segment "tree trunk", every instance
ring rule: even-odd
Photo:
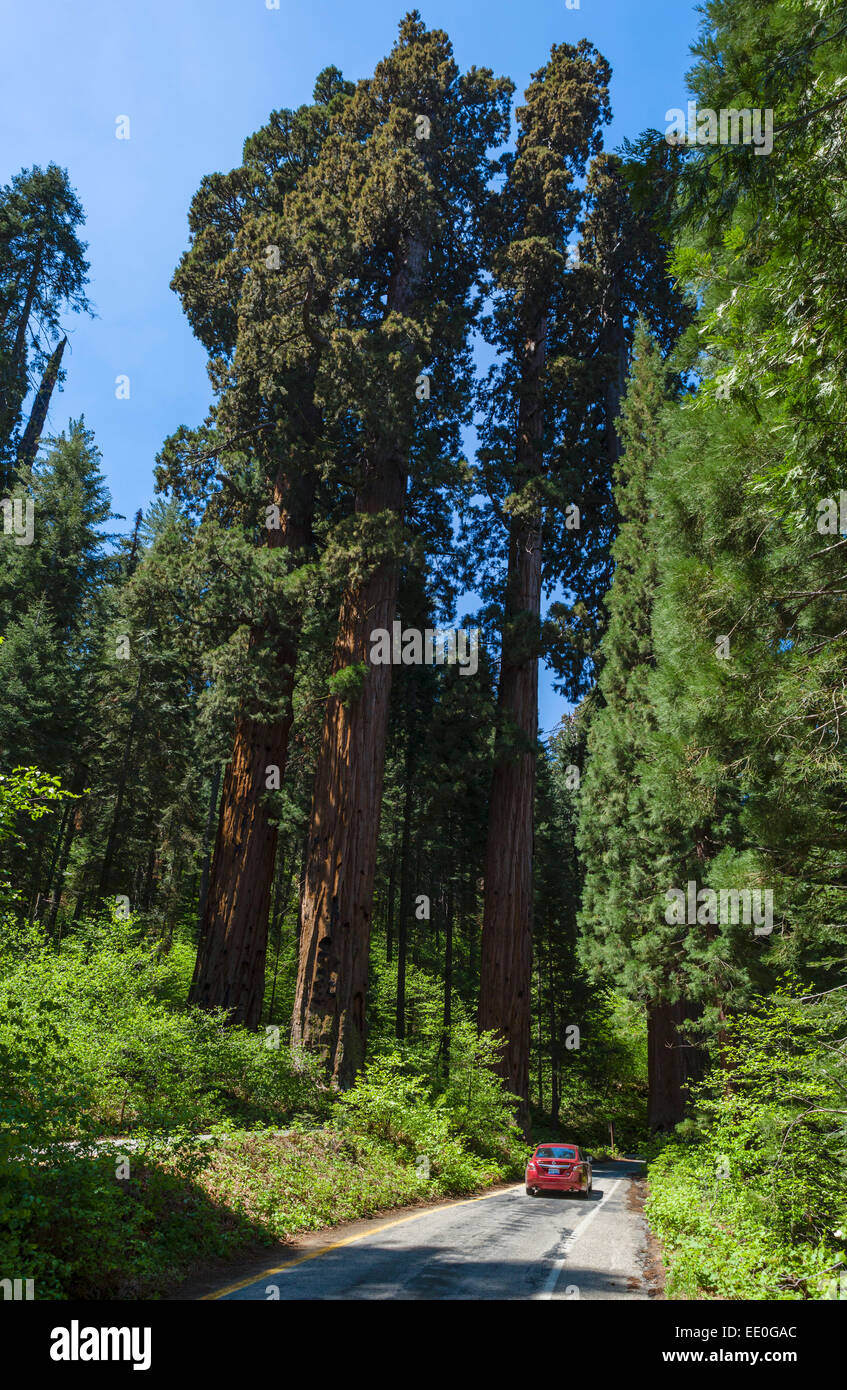
[[[511,1091],[519,1097],[518,1123],[529,1134],[529,1071],[532,947],[532,902],[533,824],[538,697],[538,629],[540,616],[542,561],[540,516],[527,520],[513,520],[510,531],[502,652],[497,707],[497,731],[486,850],[479,1017],[480,1029],[499,1031],[506,1041],[497,1067]],[[525,342],[518,421],[517,474],[522,483],[539,474],[542,466],[543,388],[547,320],[543,315]]]
[[[65,336],[52,353],[45,368],[26,428],[18,449],[17,458],[19,465],[30,466],[34,463],[50,403],[61,366],[62,358],[67,339]]]
[[[40,241],[36,247],[24,301],[16,330],[15,340],[9,358],[0,400],[0,440],[9,440],[13,434],[27,390],[26,367],[27,363],[26,334],[41,274],[43,247]]]
[[[284,777],[293,712],[292,704],[298,640],[292,624],[278,630],[274,658],[278,673],[278,701],[283,715],[269,722],[255,709],[245,708],[236,719],[233,753],[225,774],[214,853],[197,957],[189,999],[204,1008],[225,1008],[231,1023],[257,1028],[263,1008],[269,909],[276,857],[277,827],[271,824],[267,801],[268,769],[275,766]],[[280,529],[268,531],[268,544],[298,553],[311,539],[315,479],[312,473],[296,481],[279,474],[274,485],[274,501],[279,510]],[[270,622],[264,632],[256,635],[256,645],[271,629]]]
[[[443,1053],[445,1078],[450,1074],[450,1039],[452,1024],[453,933],[453,895],[452,862],[451,863],[451,875],[448,888],[445,918],[445,938],[443,992]]]
[[[351,584],[343,595],[333,657],[332,673],[362,662],[366,670],[360,694],[345,701],[333,694],[327,702],[311,813],[292,1042],[310,1049],[323,1059],[336,1086],[351,1086],[363,1062],[365,1046],[365,1004],[375,868],[381,806],[392,665],[370,665],[370,633],[377,628],[390,629],[395,615],[399,575],[396,560],[381,562],[367,577]],[[402,523],[408,472],[408,445],[384,438],[373,447],[366,478],[356,500],[356,512]],[[387,294],[387,315],[409,312],[423,272],[427,249],[421,240],[411,237],[401,252]]]
[[[651,1006],[648,1015],[648,1124],[651,1131],[670,1131],[685,1118],[688,1109],[687,1096],[683,1088],[686,1082],[700,1080],[704,1071],[704,1054],[701,1048],[680,1038],[678,1030],[681,1025],[692,1021],[693,1012],[682,1001],[674,1004],[655,1004]]]
[[[218,807],[218,796],[221,778],[221,763],[216,763],[212,777],[206,831],[204,838],[204,854],[198,906],[198,945],[201,937],[208,897],[215,818]]]
[[[101,904],[108,891],[122,810],[128,784],[130,760],[137,722],[140,709],[140,701],[143,679],[143,667],[140,666],[131,708],[130,722],[125,741],[114,807],[100,874],[96,896],[96,903]]]
[[[214,858],[214,870],[210,884],[190,998],[202,1007],[223,1007],[232,1023],[258,1027],[263,1002],[267,928],[273,862],[277,837],[276,828],[270,824],[264,798],[268,765],[283,766],[291,720],[270,726],[242,714],[237,721],[233,753],[225,776]]]
[[[365,1056],[365,1002],[375,862],[381,802],[392,666],[368,664],[361,694],[345,703],[336,695],[328,700],[319,756],[309,833],[307,870],[304,888],[298,980],[292,1028],[292,1043],[309,1048],[323,1058],[335,1083],[343,1087],[351,1084]],[[379,627],[390,629],[394,616],[397,588],[396,570],[385,566],[344,595],[334,653],[333,673],[356,663],[368,663],[371,631]],[[397,472],[394,481],[395,510],[399,512],[406,479]]]
[[[58,830],[55,839],[48,871],[45,880],[45,905],[51,901],[51,892],[57,868],[61,861],[61,853],[66,834],[67,826],[71,816],[73,804],[69,799],[64,804],[60,818]],[[39,919],[41,914],[37,912]]]
[[[41,273],[43,254],[43,245],[39,242],[34,253],[33,262],[24,302],[18,323],[12,353],[12,365],[13,371],[17,371],[26,362],[26,331],[29,323]]]
[[[412,891],[410,860],[411,818],[413,794],[415,722],[413,713],[408,725],[406,754],[404,765],[405,782],[400,864],[400,890],[397,938],[396,1036],[399,1041],[405,1039],[406,981],[409,924],[411,915]],[[414,691],[410,697],[414,702]]]

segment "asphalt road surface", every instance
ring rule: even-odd
[[[284,1264],[205,1296],[212,1299],[265,1301],[270,1300],[394,1299],[413,1300],[538,1299],[646,1299],[649,1295],[641,1266],[647,1249],[644,1219],[628,1202],[632,1177],[638,1173],[640,1164],[610,1162],[594,1166],[594,1188],[588,1199],[573,1195],[526,1196],[523,1184],[480,1197],[414,1213],[357,1223],[353,1234],[324,1232],[316,1245],[299,1247]]]

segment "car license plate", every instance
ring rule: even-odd
[[[550,1167],[549,1171],[551,1175],[559,1175],[562,1169],[555,1167]]]

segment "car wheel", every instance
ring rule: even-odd
[[[527,1195],[531,1197],[537,1196],[537,1190],[531,1187],[527,1186],[525,1189]]]

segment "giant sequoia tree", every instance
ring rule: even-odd
[[[317,78],[314,105],[274,113],[269,124],[246,142],[244,164],[229,174],[205,180],[191,207],[192,244],[173,278],[194,328],[210,352],[210,373],[219,393],[212,438],[173,441],[160,480],[183,491],[193,470],[195,487],[208,488],[209,460],[223,462],[223,489],[207,501],[206,527],[217,550],[229,550],[231,567],[245,571],[245,555],[238,552],[240,524],[259,536],[262,549],[249,599],[247,667],[249,690],[242,692],[220,800],[218,828],[202,909],[200,940],[191,995],[198,1004],[224,1007],[233,1021],[256,1026],[262,1011],[269,908],[278,834],[265,793],[284,777],[293,712],[292,701],[302,615],[299,589],[291,577],[312,552],[312,519],[321,464],[322,414],[317,394],[321,352],[312,332],[319,306],[313,302],[309,260],[299,246],[285,200],[317,159],[334,115],[350,89],[335,68]]]
[[[480,219],[488,202],[489,148],[504,137],[510,84],[482,69],[460,74],[445,33],[426,30],[415,12],[401,23],[399,41],[371,79],[358,85],[313,175],[303,186],[303,242],[316,249],[315,292],[332,280],[339,322],[332,335],[337,389],[358,437],[354,516],[336,542],[334,560],[347,569],[333,657],[333,690],[327,702],[313,799],[303,899],[299,971],[291,1040],[323,1055],[337,1084],[348,1085],[363,1061],[369,941],[392,666],[370,664],[371,632],[390,628],[395,615],[408,477],[438,476],[454,423],[466,407],[459,388],[468,368],[464,342],[474,313],[471,294],[480,258]],[[423,429],[415,383],[431,369],[436,417]]]
[[[557,422],[551,392],[547,355],[558,284],[567,272],[567,244],[576,227],[583,200],[577,181],[590,155],[600,149],[601,121],[608,118],[608,65],[585,40],[577,46],[557,45],[546,67],[535,74],[520,111],[517,150],[511,161],[499,211],[510,235],[494,259],[498,290],[494,338],[506,355],[486,433],[485,468],[489,475],[497,466],[507,485],[508,548],[497,715],[497,745],[489,811],[479,1015],[480,1028],[500,1030],[506,1042],[500,1065],[511,1090],[521,1098],[523,1123],[527,1123],[532,906],[532,857],[546,459]]]
[[[618,416],[638,315],[643,312],[666,351],[691,314],[665,272],[667,249],[648,208],[639,208],[631,197],[629,166],[619,157],[600,152],[600,122],[608,118],[607,65],[585,41],[577,47],[559,46],[529,92],[519,142],[500,207],[502,235],[509,239],[494,263],[500,286],[492,336],[504,359],[490,374],[480,472],[496,513],[508,529],[496,765],[492,788],[480,1018],[502,1017],[515,1038],[527,1036],[525,989],[529,966],[532,802],[538,654],[545,653],[573,700],[585,691],[595,675],[598,647],[605,621],[602,599],[611,575],[610,547],[618,524],[611,478],[619,455]],[[509,1063],[510,1045],[502,1062],[512,1088],[525,1095],[525,1063]],[[564,592],[541,624],[541,594],[544,586]],[[584,185],[574,183],[592,155]]]
[[[665,356],[691,319],[691,308],[668,273],[669,245],[656,223],[653,208],[637,187],[637,163],[603,151],[592,160],[585,184],[585,207],[573,267],[559,285],[556,317],[558,340],[551,343],[550,362],[560,396],[557,434],[550,447],[549,473],[561,506],[570,501],[579,505],[579,528],[549,527],[546,541],[545,574],[566,596],[552,603],[545,632],[547,654],[566,694],[574,702],[596,682],[606,612],[604,601],[612,576],[611,546],[619,522],[613,486],[614,469],[621,452],[619,417],[639,316],[643,318]],[[658,169],[667,178],[675,156],[666,145]]]

